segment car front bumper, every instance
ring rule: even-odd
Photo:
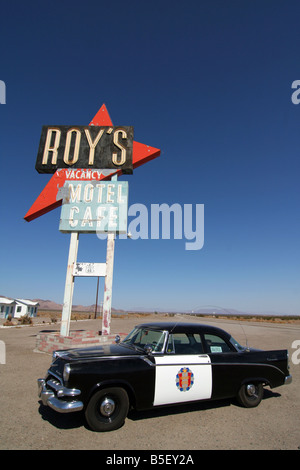
[[[61,385],[58,381],[54,380],[48,380],[46,384],[46,379],[38,379],[38,395],[41,399],[44,405],[50,407],[56,411],[62,413],[66,413],[78,411],[82,410],[84,406],[82,402],[73,398],[80,395],[81,391],[76,389],[69,389]],[[67,400],[63,399],[67,397]]]
[[[285,382],[283,383],[288,384],[292,383],[292,375],[289,375],[285,377]]]

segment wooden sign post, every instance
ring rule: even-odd
[[[72,232],[70,238],[70,243],[67,269],[65,285],[64,297],[60,335],[63,336],[69,336],[70,324],[75,276],[83,276],[87,274],[76,274],[74,271],[77,257],[79,240],[79,232]],[[114,233],[109,233],[107,239],[107,250],[105,270],[103,270],[101,275],[97,275],[98,278],[102,276],[105,277],[104,295],[102,319],[102,335],[109,335],[110,333],[112,298],[113,273],[114,261],[115,235]],[[88,274],[86,275],[96,277],[95,274]]]
[[[68,261],[66,277],[65,286],[62,315],[61,327],[60,332],[61,336],[69,336],[70,323],[71,317],[72,304],[74,285],[74,278],[73,271],[77,258],[79,239],[79,232],[72,232],[70,237],[70,241]]]
[[[110,334],[111,313],[112,303],[112,295],[113,275],[114,259],[115,237],[115,233],[108,233],[107,244],[106,267],[105,285],[104,288],[104,296],[102,318],[102,335],[106,335]]]

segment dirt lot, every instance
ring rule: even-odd
[[[181,450],[224,449],[286,449],[295,450],[300,447],[300,366],[290,362],[293,381],[290,385],[277,388],[272,391],[266,389],[265,397],[259,407],[252,409],[244,409],[227,400],[186,406],[180,406],[140,413],[130,412],[125,424],[121,429],[108,433],[96,433],[89,430],[81,413],[61,415],[42,405],[37,396],[37,378],[43,377],[52,360],[48,354],[34,352],[37,333],[43,330],[59,330],[59,325],[36,325],[13,328],[0,328],[0,339],[6,343],[6,364],[0,364],[0,426],[1,432],[0,449],[67,449],[90,449],[111,451],[126,450],[177,451]],[[295,350],[291,348],[293,342],[300,339],[300,324],[273,324],[200,318],[192,320],[201,323],[214,324],[230,332],[240,343],[245,344],[245,336],[249,346],[265,349],[289,349],[290,359]],[[126,319],[112,319],[112,333],[129,332],[134,325],[141,322],[140,318],[130,317]],[[100,320],[80,321],[71,322],[71,329],[101,329]],[[166,320],[161,315],[147,316],[147,320]],[[180,316],[170,319],[176,321],[186,321],[187,317]]]

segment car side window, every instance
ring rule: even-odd
[[[203,349],[200,335],[198,334],[175,333],[169,335],[167,347],[167,353],[170,354],[182,355],[187,354],[203,354]]]
[[[204,334],[204,336],[207,346],[209,354],[210,353],[220,353],[229,352],[232,350],[231,349],[224,339],[216,335],[208,334]]]
[[[154,352],[160,352],[162,349],[164,342],[164,334],[160,331],[145,329],[146,330],[141,329],[135,339],[135,344],[139,346],[144,348],[147,344],[151,346]]]

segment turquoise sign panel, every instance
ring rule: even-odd
[[[123,233],[127,233],[128,195],[128,182],[112,181],[97,181],[70,181],[66,182],[63,188],[63,202],[60,221],[59,230],[65,233],[73,232],[94,233],[104,233],[108,232]]]

